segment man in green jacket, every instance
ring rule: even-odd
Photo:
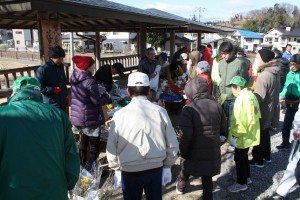
[[[67,191],[73,189],[78,179],[80,166],[78,153],[75,141],[71,130],[71,126],[67,115],[61,110],[53,106],[42,103],[42,99],[40,91],[40,84],[36,79],[28,77],[23,77],[16,80],[13,85],[13,93],[6,106],[0,107],[0,199],[6,200],[15,200],[19,199],[34,200],[52,199],[67,200]]]
[[[229,130],[234,103],[236,97],[233,94],[230,88],[226,87],[230,82],[234,76],[240,76],[244,78],[247,82],[249,80],[248,69],[248,65],[245,61],[241,59],[236,57],[234,53],[234,48],[232,43],[227,41],[221,43],[219,49],[221,57],[222,55],[222,59],[219,63],[219,74],[221,79],[219,85],[220,93],[226,95],[226,99],[222,106],[224,110],[227,117],[228,124],[228,128]],[[220,134],[226,137],[228,136],[228,130],[226,133]],[[233,149],[233,150],[228,149],[233,152],[234,148]]]

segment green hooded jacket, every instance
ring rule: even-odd
[[[13,96],[9,101],[8,105],[0,107],[0,192],[0,200],[17,200],[21,199],[32,200],[68,200],[67,192],[74,187],[78,179],[80,165],[78,152],[68,117],[64,112],[53,106],[41,103],[41,97],[29,91],[21,91]]]
[[[300,97],[300,70],[299,70],[295,72],[293,71],[291,71],[287,74],[286,79],[283,90],[282,91],[279,95],[285,99],[287,99],[290,97],[299,98],[297,99],[289,99],[292,100],[298,100]]]
[[[232,135],[237,138],[236,144],[237,144],[236,148],[243,149],[253,146],[260,145],[260,125],[259,120],[261,116],[259,104],[255,96],[252,92],[247,90],[245,87],[239,94],[236,99],[234,105],[229,135],[228,140],[230,143]]]

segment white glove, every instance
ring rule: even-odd
[[[169,167],[167,168],[164,167],[162,173],[162,185],[164,186],[168,183],[170,183],[172,179],[172,175],[171,170]]]
[[[236,147],[237,143],[236,145],[236,140],[237,138],[233,136],[231,138],[231,146]]]
[[[119,170],[115,170],[114,179],[114,189],[116,190],[120,188],[121,186],[121,180],[122,182],[121,177],[121,171]]]

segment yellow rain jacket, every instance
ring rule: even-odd
[[[244,149],[253,146],[260,145],[260,125],[259,120],[261,116],[259,104],[255,96],[252,92],[247,90],[245,87],[239,94],[236,99],[235,102],[231,121],[231,125],[228,140],[230,143],[232,135],[237,138],[236,143],[236,147],[240,149]]]

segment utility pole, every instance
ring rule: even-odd
[[[198,7],[197,9],[196,7],[196,14],[198,11],[198,14],[199,18],[198,16],[199,23],[202,16],[202,14],[205,10],[206,12],[206,8],[202,7]]]

